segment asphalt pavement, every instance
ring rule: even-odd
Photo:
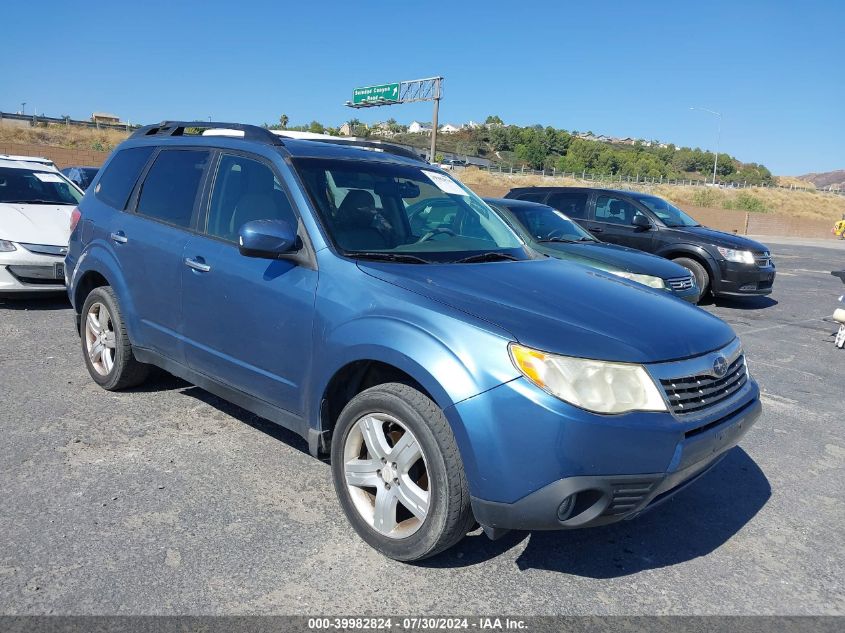
[[[69,305],[61,299],[0,302],[0,614],[468,614],[845,614],[845,352],[832,346],[836,326],[827,321],[845,287],[828,272],[845,267],[845,243],[770,241],[779,272],[772,297],[740,302],[717,301],[703,307],[728,321],[743,339],[751,371],[763,389],[764,415],[736,449],[714,470],[665,504],[635,520],[602,528],[570,532],[512,533],[493,543],[477,531],[437,558],[413,566],[385,559],[358,539],[338,508],[327,464],[309,457],[304,440],[165,373],[132,392],[108,393],[95,385],[85,371]]]

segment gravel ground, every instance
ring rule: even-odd
[[[845,267],[845,243],[804,244],[771,240],[779,274],[772,297],[743,303],[720,301],[704,307],[727,320],[743,338],[751,369],[763,388],[764,415],[738,448],[704,478],[656,510],[625,524],[575,532],[511,534],[493,543],[477,532],[438,558],[413,566],[386,560],[359,540],[342,516],[332,488],[328,465],[309,457],[303,440],[166,374],[133,392],[111,393],[98,389],[85,372],[69,306],[62,300],[0,301],[0,573],[0,614],[493,614],[845,614],[845,438],[842,396],[845,352],[832,346],[834,325],[825,321],[845,287],[828,271]]]

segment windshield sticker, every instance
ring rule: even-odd
[[[34,176],[42,182],[49,183],[64,183],[63,179],[59,175],[50,173],[44,173],[34,172]]]
[[[462,196],[468,196],[469,194],[465,191],[455,182],[446,176],[438,173],[425,170],[421,170],[440,190],[448,194],[454,194]]]

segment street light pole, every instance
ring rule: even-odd
[[[21,115],[25,114],[25,110],[26,102],[22,102]]]
[[[690,107],[691,110],[697,110],[706,112],[717,117],[717,136],[715,154],[713,173],[713,183],[715,186],[718,161],[718,155],[721,131],[722,114],[718,112],[706,108],[698,107]]]

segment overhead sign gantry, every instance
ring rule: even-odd
[[[357,88],[353,89],[353,99],[345,103],[348,107],[357,108],[365,108],[425,101],[434,101],[432,120],[430,160],[434,161],[436,146],[436,135],[438,124],[439,102],[441,98],[441,87],[443,76],[429,78],[397,82]]]

